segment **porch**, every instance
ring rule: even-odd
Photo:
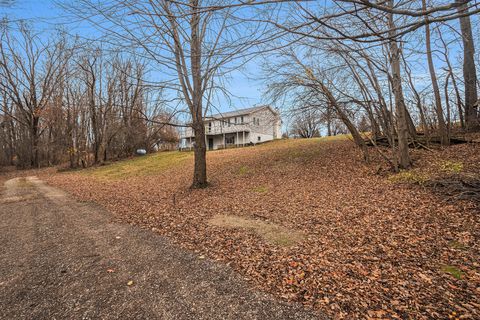
[[[227,148],[234,147],[239,147],[244,146],[250,142],[249,131],[238,131],[233,133],[211,134],[206,133],[206,142],[207,150],[214,150]],[[185,138],[185,145],[187,149],[193,149],[195,139],[193,137]]]

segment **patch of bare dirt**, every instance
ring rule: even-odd
[[[226,228],[238,228],[252,231],[263,238],[267,241],[280,246],[291,246],[301,241],[304,237],[300,232],[282,227],[273,223],[266,222],[256,219],[249,219],[236,216],[222,215],[216,215],[209,220],[209,223],[214,226]]]
[[[192,160],[154,176],[107,181],[76,173],[53,175],[46,177],[51,184],[61,187],[83,200],[96,201],[115,213],[120,220],[150,228],[169,237],[184,247],[230,265],[259,288],[287,299],[323,310],[333,317],[347,319],[374,318],[392,318],[415,319],[448,318],[454,312],[457,318],[480,319],[480,235],[478,207],[474,201],[457,199],[452,201],[424,186],[392,182],[386,173],[377,175],[379,159],[371,165],[365,165],[359,152],[347,141],[324,142],[313,140],[293,142],[286,141],[253,148],[209,152],[208,157],[211,187],[204,190],[189,190],[193,165]],[[462,162],[462,172],[475,172],[479,166],[480,148],[478,144],[464,144],[437,151],[414,151],[415,166],[425,173],[439,173],[435,166],[443,161]],[[303,240],[290,246],[281,246],[269,241],[253,228],[235,228],[209,223],[217,215],[237,217],[248,221],[258,220],[304,234]]]

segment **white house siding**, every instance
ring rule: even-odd
[[[250,142],[254,144],[256,144],[274,140],[272,136],[273,135],[268,135],[260,133],[252,132],[250,136]],[[260,136],[260,140],[259,138]]]
[[[241,114],[242,110],[237,111],[235,115],[228,116],[221,119],[217,115],[214,120],[206,120],[205,124],[206,140],[206,144],[209,149],[210,139],[213,139],[213,149],[217,149],[225,146],[224,137],[234,136],[234,145],[256,144],[280,138],[281,136],[280,132],[281,122],[279,115],[268,107],[258,107],[260,108],[248,109],[249,113]],[[192,148],[194,139],[193,130],[187,127],[183,135],[184,146],[188,148]]]
[[[272,140],[277,139],[281,137],[280,133],[280,129],[281,121],[278,115],[274,114],[269,108],[265,108],[255,112],[249,115],[249,121],[251,129],[250,141],[253,143],[259,143]],[[259,142],[258,137],[261,137]]]

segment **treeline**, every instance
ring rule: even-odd
[[[365,159],[369,159],[369,145],[377,146],[380,142],[390,147],[391,153],[382,153],[396,170],[409,168],[412,163],[409,153],[409,147],[437,143],[447,146],[455,133],[478,131],[480,127],[480,114],[478,110],[478,83],[477,66],[480,61],[474,50],[479,35],[472,31],[472,19],[479,19],[471,14],[478,11],[478,4],[473,1],[454,1],[441,5],[424,0],[418,0],[401,2],[386,1],[381,4],[365,1],[355,7],[355,1],[348,1],[322,14],[318,14],[322,5],[312,7],[299,5],[301,13],[291,12],[289,19],[295,23],[285,22],[279,27],[287,33],[282,42],[275,44],[278,48],[276,58],[267,57],[263,68],[269,79],[268,91],[273,100],[280,101],[286,98],[293,103],[287,108],[292,118],[291,132],[296,136],[309,137],[318,135],[322,127],[327,129],[328,135],[335,134],[339,121],[352,135],[353,139],[363,152]],[[294,43],[294,46],[281,46],[282,43]]]
[[[178,140],[177,130],[169,124],[175,122],[172,114],[165,110],[158,90],[153,90],[145,83],[146,65],[132,56],[127,56],[95,46],[89,46],[63,34],[47,37],[34,33],[27,24],[2,24],[0,34],[0,165],[14,165],[25,168],[69,163],[70,167],[88,166],[110,160],[132,156],[139,147],[150,151],[175,146]]]

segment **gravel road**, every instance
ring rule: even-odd
[[[9,179],[0,198],[0,319],[234,319],[324,319],[320,315],[296,305],[281,302],[268,295],[253,290],[241,277],[226,266],[183,250],[157,234],[132,226],[113,222],[109,213],[93,204],[76,202],[60,190],[49,187],[35,177]]]

